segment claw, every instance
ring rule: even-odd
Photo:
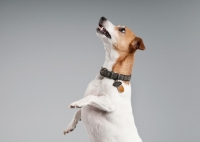
[[[69,133],[65,131],[63,132],[65,136],[67,134],[65,133]]]
[[[77,108],[75,106],[71,106],[70,104],[69,108]]]
[[[75,105],[74,106],[72,105],[67,106],[70,108],[82,108],[82,107]]]

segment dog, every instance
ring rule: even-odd
[[[64,131],[64,134],[68,133],[74,130],[78,122],[78,121],[82,120],[84,123],[90,139],[93,142],[142,142],[135,125],[134,119],[132,111],[131,100],[131,87],[130,82],[132,70],[134,63],[134,55],[137,49],[144,50],[145,46],[142,39],[136,36],[128,27],[122,26],[116,26],[114,25],[104,17],[101,17],[98,24],[96,31],[97,34],[103,42],[104,47],[106,52],[105,61],[102,68],[101,67],[100,72],[96,75],[95,79],[90,82],[87,88],[83,99],[74,102],[69,105],[69,108],[80,108],[75,114],[71,122],[68,126]]]

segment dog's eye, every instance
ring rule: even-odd
[[[121,27],[119,29],[120,32],[125,33],[125,28]]]

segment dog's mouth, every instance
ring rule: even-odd
[[[108,38],[111,39],[111,35],[110,34],[106,29],[107,28],[103,27],[103,26],[99,21],[99,27],[98,25],[97,32],[98,32],[103,35],[104,35]]]

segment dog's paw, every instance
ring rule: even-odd
[[[76,127],[75,125],[75,128],[68,129],[64,130],[63,134],[64,132],[64,136],[65,135],[68,133],[73,131]]]
[[[78,101],[74,102],[69,105],[69,108],[82,108],[82,107],[90,105],[91,101],[91,99],[87,99],[90,97],[85,97],[87,98],[84,98]]]
[[[79,108],[83,107],[79,105],[78,101],[74,102],[69,105],[69,108]]]
[[[64,131],[64,133],[63,131],[64,135],[68,133],[73,131],[75,129],[78,122],[74,121],[73,122],[72,121]]]

